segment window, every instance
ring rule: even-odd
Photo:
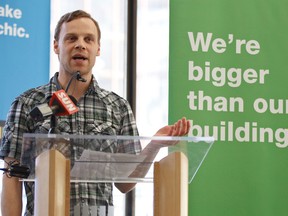
[[[168,120],[168,60],[169,38],[169,0],[138,0],[137,23],[137,79],[136,114],[137,124],[141,135],[145,135],[150,136],[154,135],[157,130],[167,124]],[[153,184],[141,183],[136,186],[135,215],[138,216],[147,216],[153,215],[153,201],[152,197],[153,193]],[[158,155],[162,157],[168,152],[160,151]]]

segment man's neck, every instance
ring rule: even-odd
[[[92,76],[91,74],[89,79],[83,77],[86,81],[87,82],[80,81],[76,79],[76,76],[66,76],[60,73],[59,73],[58,77],[58,81],[62,88],[66,91],[68,95],[72,95],[77,100],[78,100],[85,94],[88,89],[91,82]]]

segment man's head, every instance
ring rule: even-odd
[[[80,10],[79,10],[63,15],[59,21],[55,30],[54,41],[54,51],[58,56],[60,64],[59,72],[61,76],[66,74],[68,77],[74,74],[78,71],[88,79],[92,73],[92,69],[95,64],[96,57],[100,55],[100,31],[98,23],[87,13]]]
[[[100,46],[100,43],[101,33],[100,28],[98,22],[94,19],[92,18],[90,14],[82,10],[78,10],[68,13],[65,14],[61,17],[56,26],[54,34],[54,38],[57,42],[59,39],[60,32],[61,30],[62,24],[66,22],[66,23],[76,19],[83,18],[87,18],[91,19],[94,23],[97,29],[98,33],[98,42]]]

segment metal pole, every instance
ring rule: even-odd
[[[127,3],[127,87],[126,85],[127,93],[127,99],[134,113],[135,116],[136,114],[136,68],[136,58],[137,48],[136,50],[137,40],[137,0],[128,0]],[[128,216],[135,216],[135,189],[133,189],[133,190],[127,193],[125,199],[125,215]]]

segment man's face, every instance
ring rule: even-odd
[[[92,73],[92,69],[94,65],[96,60],[96,56],[99,56],[100,52],[100,47],[98,43],[98,34],[97,29],[93,21],[88,18],[80,18],[74,20],[67,23],[63,23],[61,29],[59,37],[59,41],[54,41],[54,51],[58,55],[60,63],[60,68],[59,72],[73,74],[77,71],[80,71],[81,75]]]

